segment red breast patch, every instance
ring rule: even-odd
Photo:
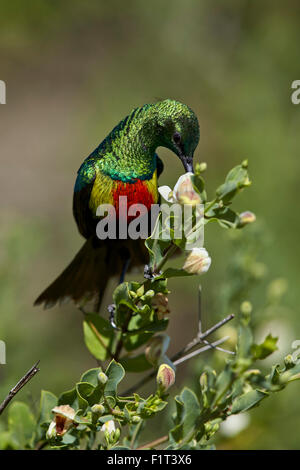
[[[135,183],[130,183],[118,182],[116,187],[113,192],[113,196],[114,204],[116,211],[118,217],[125,217],[129,220],[134,218],[134,216],[128,216],[128,209],[134,204],[143,204],[146,208],[148,212],[151,208],[151,206],[154,202],[154,196],[149,192],[146,182],[138,179]],[[126,199],[124,198],[119,199],[121,196],[125,196],[127,199],[127,205],[126,203]]]

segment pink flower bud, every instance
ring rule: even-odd
[[[256,217],[255,214],[249,211],[245,211],[239,215],[239,220],[238,227],[241,228],[248,224],[252,223],[256,221]]]
[[[168,390],[175,382],[175,372],[172,367],[166,364],[163,364],[159,367],[156,379],[159,389],[164,392]]]

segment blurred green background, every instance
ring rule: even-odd
[[[202,136],[194,160],[208,162],[206,177],[210,195],[230,168],[247,158],[253,186],[238,197],[236,209],[255,211],[259,223],[265,227],[259,258],[267,267],[267,278],[286,278],[288,286],[284,301],[287,308],[276,310],[267,320],[260,318],[261,327],[280,335],[278,359],[291,350],[291,341],[300,338],[298,311],[300,296],[298,284],[300,227],[298,201],[300,165],[299,146],[300,107],[291,103],[291,82],[299,78],[300,3],[296,1],[194,0],[111,1],[45,0],[0,0],[0,78],[7,84],[7,104],[0,106],[0,150],[1,160],[0,183],[1,224],[0,239],[0,338],[7,343],[7,364],[0,366],[0,400],[35,361],[41,359],[41,371],[19,395],[37,408],[40,388],[58,393],[71,387],[85,369],[94,367],[95,363],[83,344],[81,314],[72,306],[43,311],[32,306],[34,299],[62,270],[83,243],[72,218],[72,192],[77,170],[82,161],[132,108],[166,97],[180,100],[192,107],[199,119]],[[248,427],[231,439],[226,435],[219,437],[218,448],[249,449],[300,449],[300,385],[296,382],[283,392],[269,399],[251,413]],[[211,226],[206,231],[205,245],[212,257],[212,267],[203,280],[205,326],[221,319],[220,296],[227,279],[227,267],[233,252],[228,238],[219,227]],[[197,284],[199,280],[170,281],[172,310],[169,331],[173,352],[190,340],[196,329]],[[164,148],[159,153],[166,165],[160,184],[173,184],[182,172],[181,164]],[[175,394],[184,383],[195,380],[211,353],[179,370]],[[264,300],[263,284],[249,297],[255,308]],[[153,421],[153,437],[158,437]],[[132,375],[127,380],[132,382],[138,379]]]

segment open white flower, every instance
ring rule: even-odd
[[[110,436],[114,431],[115,433],[116,429],[115,422],[112,420],[108,420],[110,421],[107,421],[102,425],[101,430],[104,434],[105,432],[108,433]]]
[[[250,423],[250,418],[248,413],[244,413],[242,414],[234,415],[230,415],[222,424],[221,422],[220,429],[221,433],[227,437],[233,437],[237,435],[242,431],[248,427]]]
[[[74,418],[76,413],[74,409],[68,405],[60,405],[62,406],[57,406],[52,409],[52,411],[54,414],[54,418],[49,427],[47,434],[48,437],[53,437],[54,434],[62,436],[67,432],[70,427],[78,425],[74,422]]]
[[[193,248],[187,257],[183,266],[184,270],[191,274],[201,274],[207,272],[211,264],[211,259],[206,249],[203,247],[199,248]]]
[[[177,203],[183,204],[196,205],[201,203],[201,199],[199,195],[195,190],[192,182],[191,177],[194,173],[188,172],[180,176],[173,190],[168,186],[162,186],[157,189],[161,195],[167,202],[172,203],[179,202]]]
[[[117,442],[120,436],[120,428],[117,427],[115,421],[113,420],[108,420],[101,426],[99,436],[101,444],[106,447],[111,445],[112,443]]]
[[[46,433],[46,438],[49,439],[55,438],[57,434],[56,431],[56,423],[53,419],[50,423],[49,427]]]

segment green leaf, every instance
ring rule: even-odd
[[[127,333],[123,335],[124,341],[124,346],[127,351],[131,351],[136,349],[147,342],[151,338],[155,332],[163,331],[167,328],[169,319],[165,318],[158,320],[156,314],[152,308],[151,311],[146,314],[140,314],[134,315],[131,319],[129,324]]]
[[[92,396],[95,391],[95,387],[89,383],[87,382],[80,382],[76,384],[76,388],[78,400],[79,408],[83,410],[85,410],[89,405],[93,405],[95,401],[91,399]]]
[[[234,400],[232,405],[231,414],[237,414],[248,410],[259,404],[259,402],[268,396],[269,394],[265,392],[257,390],[252,390],[240,396]]]
[[[167,268],[160,277],[167,278],[180,277],[184,277],[191,276],[193,275],[184,270],[179,268]]]
[[[51,411],[57,404],[58,400],[56,396],[52,393],[48,391],[42,390],[41,392],[40,407],[39,418],[38,423],[41,424],[45,422],[51,421],[53,416]]]
[[[9,407],[8,418],[8,425],[12,441],[17,442],[19,449],[32,448],[35,434],[36,424],[35,419],[29,408],[27,404],[20,402],[16,401]]]
[[[122,450],[131,450],[131,448],[130,447],[122,446],[116,445],[118,446],[113,446],[109,449],[112,450],[119,450],[117,451]]]
[[[160,320],[155,320],[151,322],[140,328],[137,328],[129,331],[125,334],[123,335],[126,337],[130,337],[137,336],[141,334],[149,333],[153,333],[165,330],[167,327],[169,322],[168,318],[164,318]]]
[[[252,348],[253,339],[252,332],[248,325],[242,323],[239,325],[238,334],[237,356],[239,358],[248,359],[252,359],[251,346]]]
[[[253,344],[251,348],[252,353],[255,360],[258,359],[264,359],[273,353],[274,351],[278,349],[276,344],[278,340],[278,337],[273,337],[270,333],[260,345],[256,344]]]
[[[128,334],[124,335],[125,339],[124,340],[124,348],[128,351],[132,351],[138,348],[142,345],[146,343],[153,336],[154,332],[144,332],[144,330],[141,331],[143,332],[138,333],[130,332],[130,334]]]
[[[98,368],[94,368],[87,371],[81,376],[80,381],[81,382],[86,382],[94,386],[95,387],[97,387],[99,383],[98,378],[98,374],[103,371],[102,370],[99,366]]]
[[[230,209],[226,206],[220,207],[218,202],[205,214],[205,221],[206,223],[214,221],[217,221],[221,227],[226,228],[236,228],[239,222],[239,216],[237,213]]]
[[[78,438],[75,436],[69,433],[67,433],[63,436],[62,440],[62,444],[67,446],[71,446],[75,444],[77,442]]]
[[[200,174],[194,174],[192,177],[192,182],[194,187],[196,191],[200,194],[201,200],[203,203],[206,202],[207,197],[205,189],[205,184],[204,180]]]
[[[175,422],[177,425],[171,430],[170,435],[176,442],[180,444],[185,443],[192,439],[194,434],[197,430],[198,425],[201,412],[200,404],[196,396],[193,391],[188,388],[184,388],[181,394],[175,398],[177,409],[177,415],[175,418]]]
[[[126,372],[140,372],[151,369],[153,367],[152,366],[147,360],[144,353],[138,355],[133,357],[127,356],[123,357],[120,361],[120,364],[125,368]]]
[[[108,377],[108,381],[105,385],[104,391],[104,395],[107,396],[116,397],[117,387],[120,382],[123,378],[125,374],[125,372],[123,366],[115,361],[116,360],[112,360],[109,365],[105,373]]]
[[[159,278],[157,277],[153,279],[150,284],[150,288],[154,290],[155,293],[162,293],[167,295],[169,292],[167,286],[167,279],[163,278]]]
[[[114,331],[109,322],[100,316],[96,314],[87,314],[83,323],[84,337],[85,343],[88,349],[95,358],[102,361],[107,359],[109,356],[109,352],[111,348],[114,336]]]
[[[78,407],[77,392],[75,388],[74,388],[70,390],[62,393],[59,397],[58,400],[58,405],[63,405],[67,404],[69,405],[76,410]]]
[[[14,440],[9,431],[1,431],[0,434],[0,450],[7,450],[12,449],[16,450],[20,447],[19,446],[18,442],[14,441]]]
[[[130,292],[130,284],[126,282],[125,282],[121,284],[114,290],[113,297],[114,302],[117,308],[123,305],[127,307],[135,312],[138,312],[138,309],[130,295],[129,290]]]
[[[74,417],[74,421],[78,424],[82,424],[80,425],[86,426],[87,424],[91,424],[91,416],[85,417],[82,416],[84,412],[81,408],[80,410],[77,411]]]
[[[215,383],[216,390],[216,394],[214,400],[214,404],[224,401],[224,395],[226,398],[226,393],[229,389],[232,383],[234,377],[234,373],[230,365],[231,364],[227,364],[224,370],[219,374]]]
[[[268,377],[269,379],[271,384],[276,385],[280,382],[280,364],[276,364],[272,366],[270,376]]]
[[[224,183],[217,189],[216,194],[219,200],[222,200],[224,204],[229,204],[233,198],[241,189],[250,184],[248,173],[247,169],[245,164],[243,164],[235,167],[229,172],[226,178]]]
[[[108,421],[116,419],[115,418],[115,416],[111,414],[109,414],[104,416],[103,416],[99,418],[99,423],[102,424],[103,424]],[[114,404],[112,405],[113,407],[114,405]],[[109,398],[111,398],[110,396]],[[111,406],[111,404],[109,405]]]

